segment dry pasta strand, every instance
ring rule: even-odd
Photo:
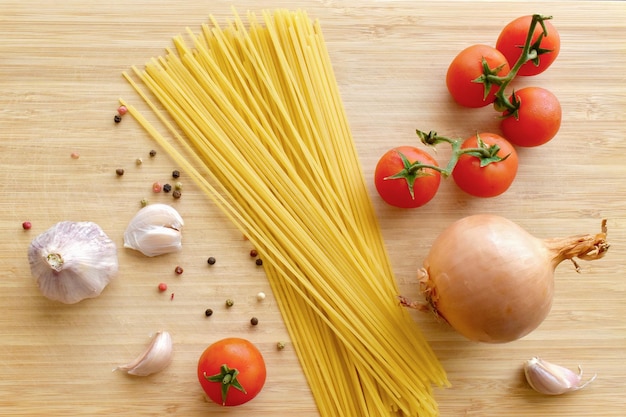
[[[148,134],[179,164],[201,189],[253,243],[265,260],[265,271],[321,416],[434,416],[439,414],[432,386],[449,386],[444,369],[412,318],[396,301],[397,287],[373,207],[370,200],[320,24],[310,19],[305,11],[277,10],[257,16],[249,11],[245,21],[234,12],[235,19],[221,26],[212,16],[197,35],[187,29],[188,38],[174,37],[174,48],[147,63],[142,71],[135,67],[124,76],[165,129],[165,135],[133,106],[121,100]]]

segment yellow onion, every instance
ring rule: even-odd
[[[502,343],[517,340],[537,328],[547,316],[551,308],[554,289],[554,270],[563,260],[570,259],[579,270],[575,259],[591,260],[603,257],[609,246],[606,240],[606,221],[602,222],[602,232],[594,235],[581,235],[551,239],[538,239],[513,222],[503,217],[486,214],[467,216],[453,223],[437,237],[418,274],[421,292],[425,297],[429,308],[446,321],[457,331],[470,340],[492,343]]]

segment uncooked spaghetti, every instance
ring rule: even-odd
[[[398,289],[363,176],[320,25],[301,11],[265,11],[260,19],[250,12],[245,21],[235,14],[233,21],[221,26],[212,17],[197,35],[188,30],[188,39],[175,37],[173,50],[124,75],[164,125],[164,134],[135,108],[123,101],[131,114],[241,230],[250,239],[264,259],[265,270],[322,417],[389,416],[435,416],[438,412],[431,387],[448,385],[444,370],[411,317],[397,302]]]

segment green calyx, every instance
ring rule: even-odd
[[[246,391],[243,387],[239,382],[237,378],[239,372],[237,369],[233,369],[229,368],[227,364],[223,364],[220,368],[220,373],[210,376],[205,373],[204,372],[204,376],[208,381],[222,384],[221,385],[222,405],[226,405],[226,401],[229,390],[232,387],[244,393],[245,395]]]
[[[406,180],[412,200],[414,197],[414,185],[416,180],[421,177],[433,175],[430,173],[425,171],[425,168],[429,168],[439,172],[443,172],[440,167],[428,164],[424,164],[418,161],[411,163],[405,155],[401,151],[396,151],[400,157],[403,163],[403,169],[397,173],[384,178],[384,180],[401,179]]]

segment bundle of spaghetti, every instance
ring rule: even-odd
[[[410,314],[397,303],[398,290],[373,206],[370,200],[319,22],[310,20],[304,11],[264,11],[261,20],[249,12],[246,24],[235,12],[235,19],[221,27],[213,17],[197,35],[188,30],[189,43],[181,36],[174,38],[174,49],[146,64],[143,70],[133,67],[134,74],[123,74],[164,126],[165,135],[136,108],[122,100],[133,116],[251,241],[264,259],[265,270],[321,416],[432,416],[438,413],[432,386],[448,386],[444,370]]]

